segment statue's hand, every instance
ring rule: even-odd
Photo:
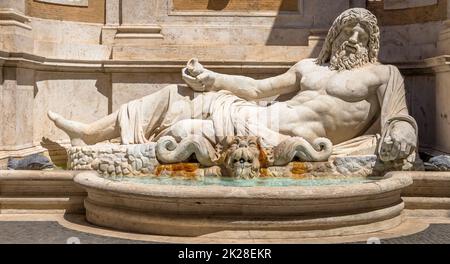
[[[416,148],[416,136],[415,131],[411,124],[407,122],[396,122],[393,126],[388,136],[386,136],[383,142],[381,147],[380,152],[381,159],[385,161],[403,159],[407,158]]]
[[[198,61],[199,60],[195,59],[188,60],[187,67],[183,68],[182,73],[182,78],[193,90],[201,92],[207,91],[211,91],[215,80],[216,74],[213,72],[204,68]]]

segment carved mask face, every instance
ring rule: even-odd
[[[338,70],[350,70],[354,68],[359,67],[369,62],[368,49],[369,35],[366,29],[359,23],[352,23],[344,26],[332,44],[332,54],[330,62],[332,68]]]
[[[232,142],[227,152],[226,163],[225,161],[226,168],[231,177],[248,179],[249,178],[254,178],[259,176],[259,170],[260,164],[258,159],[259,157],[259,150],[257,140],[255,137],[235,137]]]

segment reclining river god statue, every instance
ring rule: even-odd
[[[170,85],[156,92],[123,105],[115,112],[95,122],[88,124],[66,119],[50,110],[47,114],[57,127],[68,133],[73,146],[91,145],[103,141],[120,137],[122,144],[141,144],[158,141],[169,136],[179,141],[194,135],[204,138],[213,146],[234,136],[250,136],[259,138],[261,146],[276,147],[284,144],[286,149],[293,144],[313,149],[310,154],[305,150],[302,155],[304,160],[317,161],[327,160],[332,155],[359,155],[376,154],[381,161],[414,160],[417,143],[417,124],[409,114],[406,103],[404,81],[396,66],[379,64],[380,33],[376,17],[365,8],[352,8],[343,12],[332,24],[318,58],[309,58],[301,60],[281,75],[259,80],[244,76],[223,74],[206,69],[197,59],[191,59],[182,71],[182,76],[187,85]],[[279,164],[288,163],[292,156],[281,154],[273,161]],[[263,99],[284,95],[289,99],[271,101],[267,104],[260,104]],[[210,157],[208,162],[214,163],[215,157]],[[328,155],[317,155],[324,152]]]

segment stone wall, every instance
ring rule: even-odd
[[[298,0],[172,0],[172,10],[177,11],[191,11],[195,10],[206,11],[210,10],[219,11],[261,11],[265,10],[276,11],[298,11]]]
[[[367,8],[376,15],[379,21],[380,25],[404,25],[421,23],[425,23],[433,21],[441,21],[447,19],[447,0],[439,0],[429,1],[425,0],[423,5],[417,5],[422,1],[409,1],[405,0],[401,1],[389,1],[384,0],[380,1],[367,1]],[[397,9],[394,4],[387,5],[387,2],[397,2]],[[411,3],[408,6],[408,2],[417,2],[415,4]]]
[[[91,61],[106,60],[109,58],[111,52],[110,48],[99,43],[102,31],[102,24],[81,23],[69,21],[62,21],[43,19],[39,19],[33,18],[30,23],[32,27],[33,45],[33,54],[43,57],[64,60],[87,60]]]
[[[46,3],[45,1],[27,0],[26,3],[26,14],[32,17],[68,21],[74,21],[96,23],[104,23],[105,19],[105,0],[91,0],[87,1],[89,6],[81,6],[65,5],[63,0],[58,4]]]

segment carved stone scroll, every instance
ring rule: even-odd
[[[332,153],[332,144],[330,140],[326,138],[318,138],[314,140],[312,144],[311,144],[303,138],[299,137],[292,137],[282,142],[274,148],[274,165],[280,166],[281,165],[285,165],[292,161],[296,156],[302,161],[327,161]]]

